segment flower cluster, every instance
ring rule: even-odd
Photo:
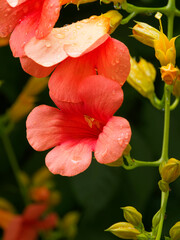
[[[44,105],[36,107],[30,114],[27,120],[27,138],[31,146],[38,151],[42,151],[53,148],[46,156],[46,165],[52,173],[67,176],[72,176],[80,173],[88,167],[91,161],[93,151],[98,162],[105,164],[113,162],[119,159],[130,141],[131,133],[130,125],[127,120],[121,117],[114,117],[113,115],[121,105],[123,101],[123,92],[121,88],[126,80],[130,70],[130,57],[127,47],[121,42],[115,39],[111,38],[109,34],[117,27],[122,17],[116,10],[99,16],[94,16],[60,28],[53,28],[59,16],[61,5],[69,3],[67,1],[51,0],[0,0],[0,37],[7,37],[11,32],[10,41],[10,46],[14,56],[19,57],[23,69],[31,75],[39,78],[48,76],[51,72],[52,74],[48,83],[50,96],[58,108],[51,107]],[[69,2],[78,4],[78,0]]]

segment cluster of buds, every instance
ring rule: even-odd
[[[164,192],[169,191],[169,184],[175,181],[180,175],[180,161],[175,159],[176,158],[173,158],[169,159],[167,163],[166,163],[162,166],[160,166],[160,174],[162,179],[159,182],[159,186],[161,190],[162,191]]]
[[[105,231],[109,231],[116,236],[122,239],[142,239],[143,236],[143,239],[147,239],[146,236],[146,232],[145,234],[144,227],[142,221],[142,217],[141,213],[137,211],[134,207],[130,206],[129,206],[121,208],[123,209],[123,211],[124,217],[127,222],[119,222],[114,224],[109,228]]]
[[[161,65],[161,75],[162,79],[166,84],[173,85],[178,80],[179,74],[179,70],[176,66],[176,56],[175,41],[177,37],[172,38],[169,40],[165,34],[164,35],[163,30],[161,22],[161,18],[162,14],[158,13],[154,16],[159,19],[160,23],[160,31],[153,27],[145,23],[141,22],[137,22],[135,26],[133,28],[133,35],[136,39],[144,44],[153,48],[154,48],[156,57],[159,61]]]

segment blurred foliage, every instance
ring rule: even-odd
[[[101,165],[93,160],[91,166],[83,173],[77,176],[70,178],[58,176],[53,177],[57,189],[61,191],[62,199],[60,205],[56,206],[56,210],[62,217],[69,211],[80,211],[80,221],[78,227],[78,231],[77,240],[106,240],[117,239],[116,237],[103,231],[114,223],[123,220],[123,214],[119,207],[130,205],[138,209],[143,215],[143,221],[147,230],[150,230],[152,217],[158,211],[160,204],[160,193],[157,183],[160,179],[158,169],[152,168],[141,168],[128,171],[121,168],[113,168]],[[124,101],[122,106],[117,114],[128,119],[132,128],[132,137],[131,141],[132,151],[132,156],[138,160],[151,161],[155,161],[160,157],[162,141],[163,127],[163,112],[157,110],[152,107],[148,100],[144,98],[126,83],[123,87],[124,93]],[[0,113],[3,114],[13,103],[23,88],[29,76],[23,72],[18,59],[14,59],[8,46],[0,49],[0,78],[1,82],[0,91]],[[45,153],[35,152],[29,145],[26,139],[25,124],[25,118],[21,122],[17,123],[10,135],[11,141],[21,168],[25,172],[32,176],[35,171],[44,165]],[[22,211],[23,205],[18,189],[1,142],[0,143],[0,159],[1,163],[0,172],[0,197],[4,197],[8,199],[16,206],[19,211]],[[132,56],[142,57],[151,62],[155,65],[157,70],[160,66],[154,56],[154,50],[140,43],[131,37],[131,28],[135,25],[132,19],[127,25],[121,26],[121,24],[111,36],[125,43],[128,47]],[[79,11],[75,5],[68,5],[62,9],[60,19],[56,26],[62,26],[93,15],[98,15],[107,11],[113,8],[113,4],[99,4],[99,1],[84,5],[80,5]],[[165,222],[164,234],[168,235],[168,231],[173,224],[179,220],[180,184],[180,179],[171,185],[172,190],[170,196],[167,212],[167,218]],[[172,112],[171,117],[170,142],[170,157],[174,157],[180,159],[179,145],[180,129],[180,105],[176,110]],[[139,6],[163,6],[168,2],[165,0],[131,0],[129,2]],[[134,20],[146,22],[158,28],[160,23],[153,16],[139,15]],[[39,95],[37,104],[44,104],[53,105],[46,89],[43,93]],[[157,96],[161,97],[163,85],[160,79],[160,75],[158,73],[155,84]],[[177,64],[180,68],[180,38],[176,40],[177,54]],[[175,19],[174,34],[179,35],[179,29],[180,19]],[[166,20],[163,16],[163,23],[164,31],[166,34]],[[123,16],[127,15],[124,11],[120,11]],[[177,3],[179,10],[180,8],[180,2]]]

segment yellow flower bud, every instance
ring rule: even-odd
[[[132,31],[133,33],[133,37],[134,37],[139,41],[148,46],[153,47],[154,47],[154,40],[155,40],[159,39],[160,33],[160,31],[153,27],[143,22],[136,22],[137,24],[133,27]]]
[[[170,229],[169,233],[172,240],[179,240],[180,238],[180,221],[178,222]]]
[[[160,32],[160,36],[159,39],[154,41],[155,55],[156,57],[159,61],[161,65],[161,66],[165,66],[170,63],[173,63],[171,64],[175,65],[176,57],[175,41],[177,37],[175,37],[170,40],[168,40],[167,36],[162,32]]]
[[[17,122],[27,115],[34,107],[35,106],[36,96],[43,90],[44,90],[48,83],[48,78],[43,78],[39,79],[37,78],[31,77],[20,94],[15,102],[7,112],[12,122]]]
[[[169,185],[166,181],[162,180],[161,179],[158,183],[159,187],[162,192],[166,192],[169,191]]]
[[[175,81],[177,77],[179,70],[178,68],[174,67],[174,65],[170,63],[166,66],[163,66],[160,68],[161,72],[161,76],[163,81],[167,84],[171,85],[174,84]]]
[[[110,27],[109,34],[113,33],[115,30],[119,25],[122,19],[122,15],[117,11],[115,10],[111,10],[106,13],[101,15],[110,19]]]
[[[105,231],[109,231],[116,236],[123,239],[137,239],[137,237],[140,233],[131,223],[125,222],[121,222],[117,223],[113,225]]]
[[[154,92],[154,82],[156,75],[156,71],[153,65],[142,58],[140,59],[139,64],[136,60],[132,58],[130,60],[131,64],[131,68],[130,73],[127,79],[128,83],[134,88],[143,96],[149,98],[151,98]]]
[[[180,161],[175,159],[176,158],[173,158],[169,159],[167,163],[162,167],[160,174],[161,174],[162,180],[168,183],[170,183],[176,180],[180,175]]]
[[[135,208],[131,206],[126,206],[128,207],[124,207],[120,208],[123,209],[123,212],[125,220],[132,224],[132,225],[137,226],[142,223],[142,214],[135,209]]]

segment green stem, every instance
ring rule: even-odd
[[[171,94],[171,90],[172,86],[165,84],[164,91],[165,100],[165,104],[164,121],[164,129],[163,138],[162,151],[160,160],[161,162],[165,161],[165,163],[168,159],[168,152],[169,138],[169,134],[170,118],[170,108]]]
[[[161,100],[158,98],[157,97],[155,93],[149,98],[149,99],[152,105],[159,110],[163,110],[164,108],[164,94]]]
[[[175,109],[178,105],[179,103],[179,99],[180,101],[179,97],[177,97],[170,107],[170,109],[171,111]]]
[[[20,174],[21,172],[18,165],[15,154],[12,147],[11,143],[7,134],[1,131],[1,138],[4,145],[4,147],[6,151],[9,161],[10,164],[15,177],[19,187],[20,191],[21,194],[24,201],[25,205],[27,204],[27,197],[24,185],[22,183],[20,178]]]
[[[132,18],[138,14],[142,14],[140,13],[147,14],[152,14],[158,12],[160,12],[168,17],[168,29],[173,29],[173,24],[174,18],[175,16],[180,17],[180,11],[176,8],[175,1],[176,0],[169,0],[169,1],[167,5],[168,6],[156,8],[146,7],[139,7],[129,3],[125,2],[121,4],[123,10],[131,14],[120,22],[122,23],[120,24],[125,24],[129,22]],[[170,38],[170,35],[169,36]]]
[[[138,167],[158,167],[160,165],[161,161],[162,160],[158,160],[153,162],[146,161],[142,161],[136,160],[131,158],[129,154],[128,156],[124,156],[128,163],[128,165],[124,164],[122,165],[126,170],[130,170],[134,169]]]
[[[169,191],[165,192],[162,192],[161,195],[161,218],[159,223],[158,230],[156,238],[156,240],[160,240],[161,238],[161,237],[163,226],[165,216],[167,204],[169,193]]]
[[[160,161],[163,162],[167,162],[168,160],[169,135],[170,119],[170,106],[171,98],[172,86],[165,84],[164,92],[165,98],[165,105],[164,124],[164,130],[163,141],[162,152]],[[167,13],[168,21],[168,29],[167,34],[169,39],[173,38],[173,34],[174,18],[176,10],[175,0],[169,0],[167,6],[167,7],[169,10],[168,15]],[[160,240],[161,238],[164,220],[166,209],[169,193],[169,191],[165,192],[162,192],[161,195],[161,217],[157,233],[156,240]]]
[[[126,24],[133,18],[137,15],[135,12],[133,12],[129,14],[126,18],[122,19],[121,24],[122,25]]]

